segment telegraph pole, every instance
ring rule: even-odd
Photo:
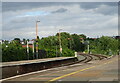
[[[39,22],[41,21],[36,21],[36,57],[38,60],[38,22]]]

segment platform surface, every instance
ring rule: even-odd
[[[57,57],[55,58],[49,58],[41,59],[29,60],[19,61],[7,62],[3,62],[0,66],[0,67],[11,66],[22,65],[27,64],[38,63],[45,62],[59,60],[61,60],[73,58],[75,57]]]

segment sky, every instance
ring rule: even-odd
[[[35,39],[36,33],[35,31],[36,23],[37,20],[40,20],[40,23],[38,23],[38,34],[40,38],[43,37],[52,36],[56,34],[59,30],[60,29],[62,29],[61,32],[68,32],[72,34],[74,33],[79,34],[84,34],[88,37],[92,37],[109,36],[114,36],[118,35],[118,3],[116,2],[3,2],[2,5],[2,39],[10,40],[16,38],[16,37],[19,38],[24,39],[22,38],[31,39]]]

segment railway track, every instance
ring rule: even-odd
[[[78,57],[81,56],[83,56],[85,58],[79,61],[80,62],[86,63],[89,62],[93,60],[96,60],[95,57],[99,59],[97,60],[101,60],[108,57],[105,56],[96,54],[87,54],[79,52],[78,53]]]
[[[101,60],[105,58],[109,58],[108,57],[101,55],[93,54],[89,54],[91,55],[99,58],[99,60]]]

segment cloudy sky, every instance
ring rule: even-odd
[[[35,22],[40,19],[40,23],[38,25],[38,33],[40,37],[46,37],[51,35],[55,35],[58,31],[60,29],[62,29],[62,32],[68,32],[72,34],[75,33],[80,34],[84,34],[88,36],[89,37],[99,37],[103,35],[108,36],[118,35],[118,3],[116,2],[3,2],[2,5],[2,10],[3,18],[2,22],[3,26],[2,31],[3,35],[2,36],[3,39],[8,39],[10,40],[16,38],[14,37],[25,38],[34,39],[35,37],[35,26],[36,28]]]

